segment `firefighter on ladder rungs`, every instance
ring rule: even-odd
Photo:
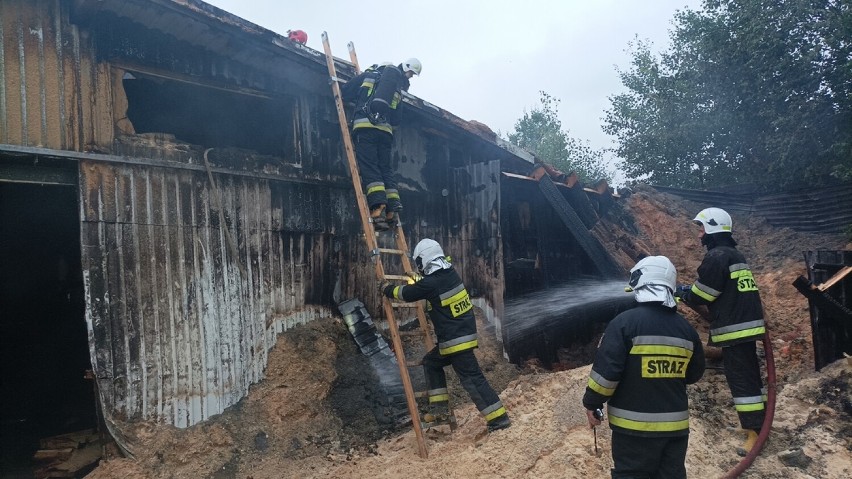
[[[428,423],[446,421],[449,416],[449,396],[444,368],[451,364],[461,383],[486,421],[489,432],[509,427],[511,423],[507,412],[500,399],[483,374],[473,351],[478,345],[476,326],[471,300],[460,277],[436,241],[424,238],[416,246],[413,254],[418,272],[424,277],[413,284],[399,286],[387,283],[382,286],[384,296],[409,302],[427,300],[430,319],[433,323],[439,344],[424,356],[423,365],[428,387],[429,411],[422,419]]]
[[[402,91],[408,91],[410,77],[421,74],[422,66],[419,60],[412,58],[398,65],[386,64],[372,66],[343,85],[341,93],[344,102],[356,104],[352,122],[352,132],[354,147],[372,222],[376,231],[383,231],[394,228],[398,221],[398,213],[403,209],[391,166],[391,150],[393,139],[393,126],[399,123],[402,100]]]

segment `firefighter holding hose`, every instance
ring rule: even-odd
[[[766,330],[761,299],[751,270],[743,254],[736,249],[737,244],[732,235],[732,218],[727,212],[719,208],[707,208],[698,213],[693,221],[702,227],[700,238],[707,251],[698,270],[698,279],[690,286],[681,286],[675,294],[689,306],[707,306],[710,313],[710,344],[722,348],[724,371],[741,427],[746,433],[745,442],[737,452],[741,455],[747,454],[754,447],[764,421],[766,409],[759,361],[755,342],[763,338]]]

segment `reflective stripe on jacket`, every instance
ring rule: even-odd
[[[451,267],[447,269],[440,269],[433,273],[410,285],[396,286],[389,286],[383,291],[386,296],[408,302],[426,299],[431,306],[429,317],[433,324],[438,341],[440,355],[447,355],[478,347],[478,342],[473,307],[468,293],[455,269]]]
[[[668,308],[659,303],[641,303],[635,308],[621,313],[609,323],[604,333],[591,370],[583,402],[586,409],[595,409],[608,402],[609,425],[614,431],[641,436],[672,436],[687,435],[689,430],[686,385],[696,382],[703,374],[705,367],[703,347],[698,334],[692,326],[672,308]]]
[[[397,124],[398,108],[402,100],[401,91],[405,85],[397,85],[392,99],[389,103],[382,99],[372,98],[377,83],[381,77],[381,71],[385,68],[397,68],[393,66],[371,67],[347,82],[341,89],[342,98],[346,102],[355,102],[355,110],[352,123],[353,130],[365,128],[374,128],[392,134],[393,130],[392,124]],[[367,116],[367,104],[371,101],[376,101],[387,104],[387,109],[391,113],[382,122],[372,123]]]
[[[710,328],[710,343],[722,347],[747,341],[753,341],[765,335],[765,326],[760,295],[752,273],[743,255],[732,246],[715,246],[708,251],[698,269],[698,279],[681,299],[692,305],[707,305],[712,317]]]

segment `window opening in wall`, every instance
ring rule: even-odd
[[[283,157],[287,163],[301,163],[294,159],[296,152],[296,134],[297,126],[294,99],[283,97],[270,98],[154,76],[134,71],[124,75],[122,81],[128,103],[127,117],[131,122],[136,133],[166,133],[174,135],[178,140],[205,147],[229,147],[253,150],[259,154]]]

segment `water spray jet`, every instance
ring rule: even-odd
[[[511,362],[518,364],[528,358],[536,357],[548,368],[557,360],[557,350],[576,344],[586,344],[594,339],[597,332],[596,324],[605,324],[619,313],[635,306],[634,295],[624,292],[625,280],[582,279],[551,286],[544,290],[506,300],[503,327],[504,345]]]

